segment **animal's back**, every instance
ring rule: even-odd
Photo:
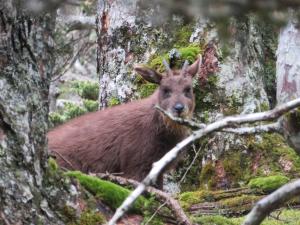
[[[162,156],[179,141],[182,139],[182,134],[171,132],[166,128],[161,119],[159,114],[154,108],[155,101],[157,97],[155,94],[149,98],[135,102],[113,107],[105,110],[87,114],[72,120],[69,122],[54,129],[48,133],[49,147],[50,151],[55,155],[59,164],[65,168],[80,170],[84,172],[100,172],[123,173],[125,177],[141,180],[149,171],[153,162],[158,160]]]

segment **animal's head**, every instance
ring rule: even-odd
[[[162,74],[152,69],[144,67],[135,67],[135,70],[146,80],[152,83],[159,84],[158,99],[158,104],[161,108],[170,113],[174,116],[178,117],[187,118],[191,117],[195,106],[195,104],[192,83],[193,78],[198,72],[200,68],[201,64],[201,57],[193,63],[190,67],[187,60],[184,64],[181,70],[171,70],[171,69],[164,59],[164,64],[166,68],[166,72]]]

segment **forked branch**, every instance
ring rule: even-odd
[[[114,215],[109,222],[109,225],[114,225],[124,214],[138,197],[145,191],[146,187],[155,182],[158,176],[165,167],[170,163],[175,160],[178,155],[183,149],[185,147],[190,144],[196,140],[214,132],[219,131],[225,128],[231,127],[235,127],[238,125],[246,123],[252,123],[260,121],[268,121],[276,119],[293,109],[294,109],[300,106],[300,98],[296,99],[281,105],[269,111],[250,114],[234,116],[225,117],[225,118],[207,125],[205,127],[193,132],[192,134],[185,139],[179,143],[167,153],[158,161],[154,163],[151,170],[147,176],[127,198],[122,204],[116,211]],[[191,224],[187,220],[185,224]]]

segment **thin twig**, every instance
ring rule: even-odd
[[[145,224],[146,225],[148,225],[160,210],[161,209],[167,204],[167,201],[164,202],[164,203],[159,206],[156,210],[147,221]]]
[[[182,151],[182,149],[196,140],[202,138],[202,137],[222,129],[246,123],[252,123],[260,121],[268,121],[276,119],[293,109],[300,106],[300,98],[296,99],[281,105],[269,111],[250,114],[235,116],[230,116],[210,124],[209,124],[203,128],[193,132],[190,136],[183,140],[179,143],[167,153],[158,161],[154,163],[152,169],[146,177],[138,186],[125,200],[122,204],[116,211],[114,215],[109,222],[109,225],[114,225],[124,214],[138,197],[145,191],[146,187],[155,182],[158,176],[164,168],[177,158],[178,154]],[[188,220],[185,224],[191,224]]]
[[[189,127],[193,129],[200,129],[205,127],[206,125],[202,123],[198,123],[191,120],[186,119],[178,117],[175,117],[170,113],[161,108],[161,107],[157,105],[156,104],[154,108],[158,110],[168,117],[172,120],[182,125],[188,126]]]
[[[168,206],[174,214],[175,215],[178,222],[178,224],[184,224],[184,221],[188,220],[188,219],[177,200],[176,200],[169,195],[169,194],[157,189],[153,187],[146,187],[146,192],[154,194],[158,200],[159,200]],[[96,175],[97,177],[117,183],[123,186],[130,186],[136,188],[140,183],[136,181],[135,180],[117,176],[107,173],[99,173],[95,174],[89,174],[92,175]]]
[[[65,158],[60,152],[54,150],[50,150],[50,157],[52,152],[57,155],[64,161],[69,165],[72,170],[77,170],[75,168],[70,161]],[[55,155],[54,156],[55,158]]]
[[[83,44],[75,54],[72,59],[66,61],[62,67],[58,69],[52,74],[59,74],[55,76],[57,77],[52,78],[51,82],[54,82],[59,79],[72,67],[79,57],[80,55],[84,54],[84,52],[88,50],[90,47],[94,45],[95,44],[91,42],[89,43]]]

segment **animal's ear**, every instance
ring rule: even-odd
[[[154,83],[159,84],[162,78],[162,74],[161,74],[158,72],[152,69],[145,67],[137,66],[134,68],[136,72],[140,74],[144,79],[152,83]]]
[[[193,78],[198,72],[199,74],[202,63],[202,57],[200,54],[198,58],[192,65],[189,66],[187,70],[190,75],[192,75]]]

